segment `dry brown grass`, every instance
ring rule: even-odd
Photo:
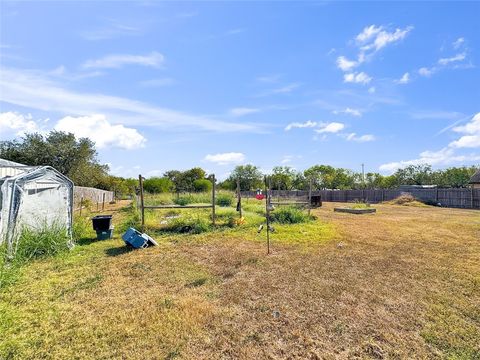
[[[297,242],[281,240],[282,233],[272,235],[273,253],[266,257],[264,241],[253,241],[233,232],[190,236],[183,241],[166,241],[158,248],[125,252],[119,239],[79,246],[70,257],[32,263],[21,282],[1,297],[4,323],[0,327],[0,357],[10,354],[15,358],[167,359],[289,359],[412,358],[443,358],[480,359],[480,211],[376,205],[377,214],[359,215],[333,213],[333,203],[325,203],[324,207],[314,212],[319,219],[332,225],[338,232],[317,243]]]
[[[403,194],[392,200],[384,202],[384,204],[393,205],[398,205],[416,207],[427,207],[429,206],[420,201],[412,195],[408,193],[403,193]]]

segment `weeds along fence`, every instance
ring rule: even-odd
[[[328,202],[353,202],[361,200],[373,203],[378,203],[392,200],[405,193],[408,193],[423,202],[430,204],[439,204],[443,207],[455,208],[480,209],[480,189],[442,189],[411,189],[407,190],[395,189],[375,189],[353,190],[322,190],[312,191],[312,196],[320,195],[322,200]],[[296,198],[308,196],[308,191],[284,190],[272,190],[272,197],[287,198]],[[248,198],[255,197],[256,191],[242,191],[242,197]]]
[[[108,203],[114,201],[114,191],[108,191],[95,188],[75,186],[74,189],[74,209],[77,210],[81,209],[82,200],[85,201],[87,200],[96,205]]]

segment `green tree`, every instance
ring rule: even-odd
[[[293,189],[294,180],[296,175],[294,170],[290,167],[286,166],[277,166],[272,169],[272,174],[270,177],[271,181],[272,189],[290,190]]]
[[[419,165],[410,165],[402,169],[398,169],[394,174],[397,179],[397,183],[400,185],[431,185],[433,180],[432,171],[431,165],[423,164]]]
[[[0,142],[0,157],[9,160],[33,166],[52,166],[66,176],[73,180],[75,184],[80,186],[105,187],[108,182],[108,166],[100,164],[97,158],[97,152],[93,142],[86,138],[76,139],[73,134],[57,131],[53,131],[48,134],[44,135],[37,133],[25,135],[21,140],[5,141]]]
[[[212,187],[212,183],[211,180],[203,179],[198,179],[194,181],[194,190],[197,192],[206,192],[211,191]]]
[[[144,190],[149,193],[161,193],[170,192],[174,188],[174,184],[173,183],[170,179],[163,177],[151,177],[153,178],[146,179],[143,183]]]
[[[256,166],[249,164],[245,165],[240,165],[235,168],[227,180],[236,188],[237,179],[240,179],[240,186],[241,190],[252,190],[263,187],[263,176],[259,169]]]

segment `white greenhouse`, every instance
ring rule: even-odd
[[[73,182],[53,168],[48,166],[27,166],[9,161],[0,159],[0,245],[6,243],[8,256],[13,256],[18,245],[19,236],[23,229],[40,230],[53,226],[60,226],[65,228],[71,238],[73,204]]]

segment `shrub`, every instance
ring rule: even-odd
[[[194,181],[193,185],[196,192],[206,192],[211,191],[212,187],[212,182],[206,179],[199,179]]]
[[[216,199],[216,204],[222,207],[227,207],[232,206],[234,200],[232,195],[228,194],[219,194]]]
[[[299,209],[294,207],[282,207],[277,209],[271,213],[271,217],[272,221],[277,222],[283,224],[289,224],[304,223],[309,221],[313,218]]]

